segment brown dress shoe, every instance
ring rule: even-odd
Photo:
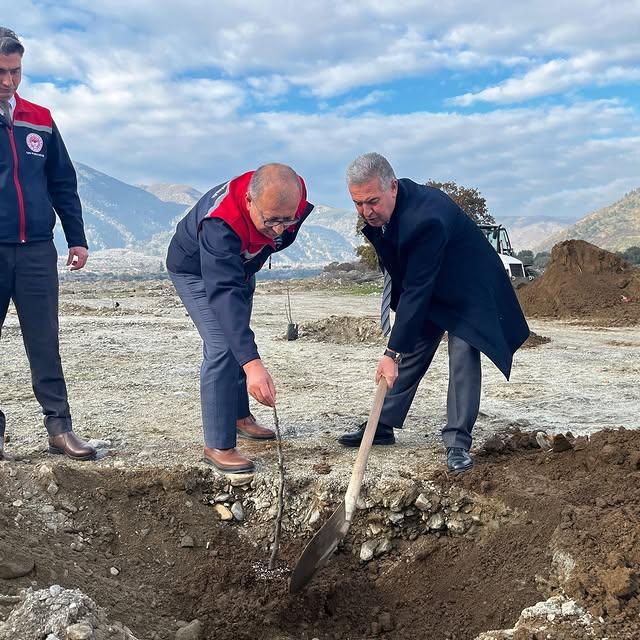
[[[272,440],[276,438],[276,435],[274,431],[258,424],[254,416],[252,414],[242,419],[238,419],[236,423],[237,433],[239,437],[247,439],[260,440]]]
[[[63,454],[73,459],[80,460],[91,460],[96,458],[96,450],[86,442],[78,437],[73,431],[63,433],[53,436],[49,436],[49,453],[54,454]]]
[[[224,449],[210,448],[204,447],[204,462],[213,466],[220,471],[227,473],[250,473],[255,471],[255,467],[252,461],[238,452],[236,448]]]

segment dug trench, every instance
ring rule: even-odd
[[[576,602],[572,615],[584,610],[581,621],[544,617],[547,627],[557,624],[556,635],[538,635],[521,620],[516,635],[485,635],[492,638],[638,638],[640,558],[640,432],[621,429],[599,432],[575,442],[575,449],[556,454],[539,449],[533,434],[515,431],[491,439],[476,455],[476,469],[457,478],[432,469],[421,475],[419,468],[393,479],[370,478],[363,490],[356,517],[345,543],[303,593],[290,595],[287,578],[303,547],[339,503],[345,486],[330,482],[320,463],[303,479],[293,479],[287,486],[283,537],[276,571],[267,570],[277,498],[277,474],[229,479],[202,467],[124,469],[98,463],[93,466],[66,462],[6,462],[1,465],[0,543],[3,557],[28,557],[36,566],[24,577],[2,580],[2,619],[9,619],[17,601],[5,597],[55,585],[84,592],[140,639],[174,639],[180,626],[198,619],[201,638],[286,640],[391,638],[470,640],[491,629],[513,628],[523,609],[557,594]]]

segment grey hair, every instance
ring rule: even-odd
[[[270,163],[261,166],[255,171],[249,183],[248,190],[251,197],[254,201],[260,198],[267,186],[277,185],[280,191],[279,201],[284,202],[290,199],[290,188],[294,183],[297,187],[299,196],[302,197],[302,186],[298,174],[288,165],[277,163]]]
[[[347,185],[354,185],[366,183],[375,178],[379,178],[381,188],[386,191],[391,188],[392,183],[396,178],[394,171],[387,159],[379,153],[371,152],[359,156],[349,165],[346,171],[346,177]]]
[[[17,53],[21,56],[24,54],[24,48],[17,36],[12,30],[4,27],[0,27],[0,55],[11,55]]]

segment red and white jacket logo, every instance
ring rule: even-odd
[[[27,145],[33,152],[37,153],[41,151],[43,147],[43,140],[41,136],[35,133],[29,133],[26,138]]]

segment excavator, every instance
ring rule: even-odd
[[[522,261],[515,257],[515,253],[512,247],[506,228],[501,225],[498,224],[494,225],[478,225],[489,242],[497,252],[502,262],[506,272],[511,281],[514,286],[533,280],[534,276],[528,269],[529,265],[525,265]]]

